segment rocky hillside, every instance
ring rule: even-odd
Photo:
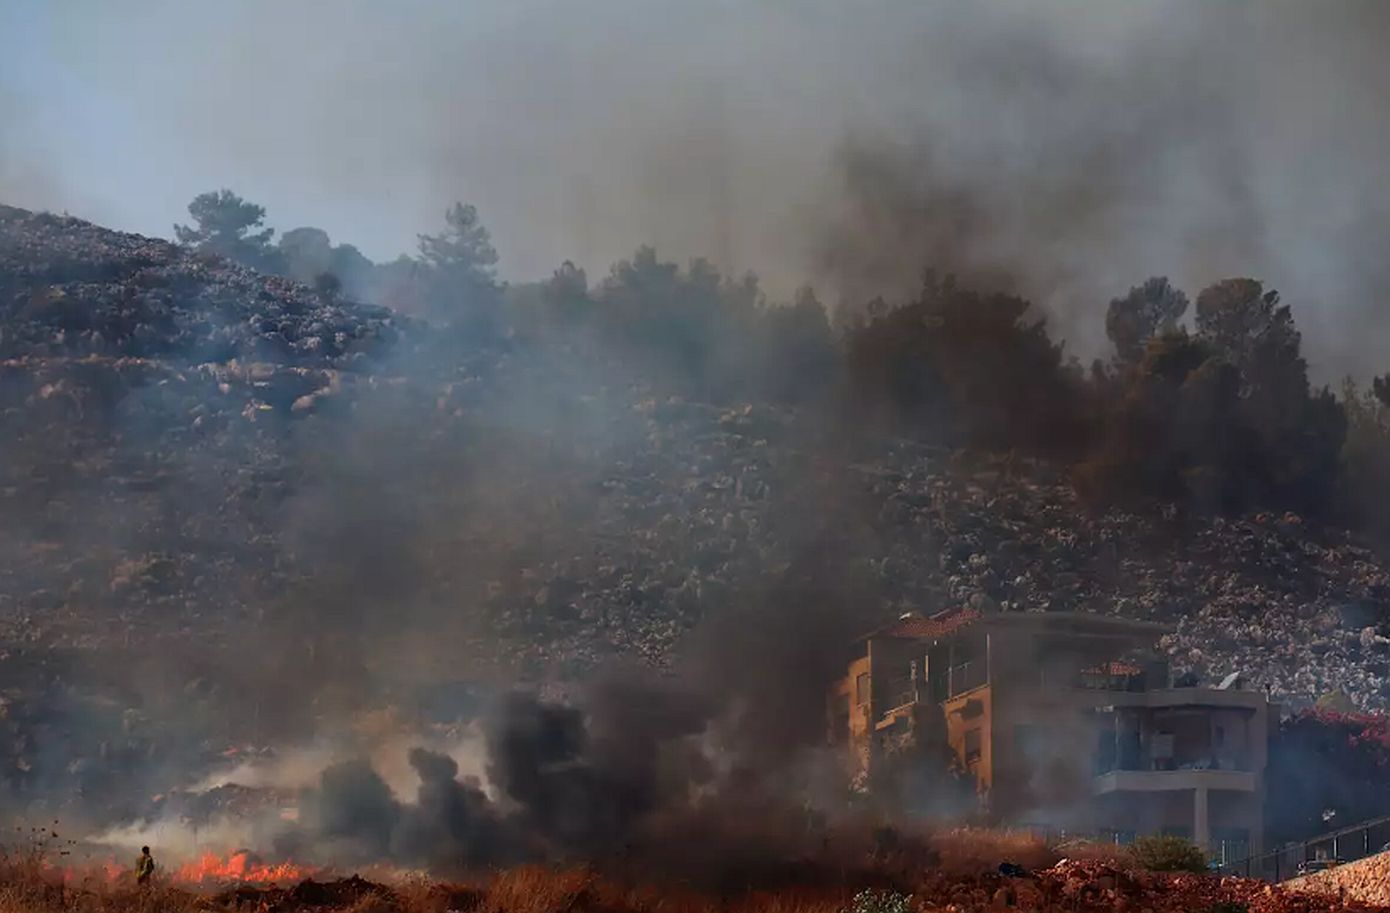
[[[262,417],[274,412],[300,416],[359,376],[362,368],[398,338],[397,320],[386,310],[327,303],[290,282],[263,277],[225,262],[190,257],[169,243],[104,230],[78,220],[0,207],[0,415],[6,443],[0,474],[0,495],[8,521],[0,531],[0,604],[11,639],[97,643],[148,616],[218,624],[227,609],[254,605],[258,566],[273,566],[276,542],[267,539],[257,488],[281,462],[276,433]]]
[[[858,611],[866,628],[907,607],[933,610],[964,603],[1007,611],[1087,610],[1171,622],[1177,630],[1165,643],[1178,667],[1212,679],[1237,671],[1286,699],[1307,701],[1337,689],[1366,709],[1390,702],[1390,564],[1345,533],[1287,515],[1202,520],[1161,504],[1143,512],[1084,510],[1062,472],[1036,462],[942,452],[895,440],[848,440],[807,414],[756,404],[707,404],[656,397],[624,371],[511,340],[472,346],[378,308],[350,304],[155,240],[107,231],[77,220],[0,207],[0,512],[0,636],[9,644],[82,650],[227,637],[309,607],[321,624],[409,647],[449,640],[446,662],[456,677],[498,664],[540,677],[559,677],[616,654],[661,664],[701,618],[796,559],[810,530],[831,543],[876,595]]]

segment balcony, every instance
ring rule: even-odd
[[[1121,792],[1149,792],[1191,790],[1200,788],[1254,793],[1257,788],[1257,777],[1252,771],[1189,768],[1169,770],[1113,770],[1098,774],[1093,780],[1093,793],[1098,794]]]
[[[1240,750],[1213,750],[1211,746],[1198,747],[1190,753],[1173,755],[1170,741],[1165,754],[1159,754],[1145,750],[1132,738],[1128,740],[1118,739],[1112,743],[1108,739],[1094,757],[1094,771],[1097,775],[1118,771],[1154,772],[1211,771],[1228,771],[1249,772],[1253,769],[1246,751]]]
[[[1171,737],[1156,736],[1142,744],[1133,736],[1103,743],[1094,757],[1094,790],[1098,793],[1133,791],[1155,791],[1205,788],[1222,790],[1255,791],[1256,779],[1248,753],[1237,746],[1219,748],[1209,743],[1181,747],[1175,752]]]
[[[1156,710],[1171,708],[1201,708],[1237,710],[1253,714],[1267,705],[1267,696],[1261,692],[1232,689],[1228,690],[1194,687],[1178,688],[1159,688],[1136,691],[1129,689],[1100,689],[1094,688],[1078,689],[1095,695],[1097,705],[1103,704],[1113,708],[1145,708]]]

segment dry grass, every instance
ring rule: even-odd
[[[748,891],[733,897],[711,895],[687,886],[637,884],[603,876],[588,868],[555,869],[538,866],[508,868],[472,882],[451,884],[409,878],[335,907],[315,908],[315,913],[331,909],[343,913],[835,913],[843,908],[853,892],[847,889],[782,887],[774,890]],[[142,889],[126,884],[110,884],[97,876],[79,885],[50,870],[4,866],[0,868],[0,913],[204,913],[237,909],[234,899],[165,885]],[[291,898],[264,891],[264,896],[240,907],[243,913],[284,913],[296,909]]]
[[[1043,868],[1051,865],[1063,857],[1041,837],[1029,831],[998,831],[975,828],[959,828],[931,835],[928,843],[939,855],[940,868],[949,874],[975,872],[993,869],[1002,861],[1009,861],[1029,869]]]
[[[221,896],[165,885],[141,890],[124,879],[113,883],[100,873],[85,881],[67,880],[40,859],[6,859],[0,862],[0,913],[208,913],[240,909],[241,913],[295,913],[299,911],[355,913],[838,913],[848,907],[855,893],[866,886],[922,896],[969,892],[978,901],[984,875],[1006,860],[1030,869],[1047,868],[1063,856],[1113,859],[1114,850],[1071,846],[1063,851],[1028,832],[961,829],[933,833],[897,835],[888,853],[868,841],[846,838],[842,845],[827,841],[826,856],[779,869],[750,868],[747,876],[718,884],[655,875],[641,864],[624,871],[577,867],[516,866],[453,884],[416,877],[400,877],[375,887],[365,882],[333,904],[309,906],[294,891],[274,890],[247,893]]]

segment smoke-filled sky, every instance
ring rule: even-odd
[[[1075,352],[1099,352],[1104,301],[1153,274],[1167,274],[1190,292],[1221,275],[1256,275],[1284,291],[1304,329],[1318,377],[1386,369],[1390,283],[1390,57],[1382,53],[1390,6],[1380,0],[1222,2],[887,2],[831,0],[398,0],[241,0],[217,4],[166,0],[10,0],[0,8],[0,200],[70,212],[116,227],[166,236],[195,193],[225,185],[266,206],[277,229],[314,224],[380,260],[412,247],[416,231],[434,230],[450,200],[475,202],[494,234],[507,278],[535,278],[569,257],[597,272],[645,242],[671,258],[705,254],[731,270],[756,269],[779,297],[807,279],[830,301],[905,291],[926,264],[1016,288],[1045,304]]]

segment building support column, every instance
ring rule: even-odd
[[[1210,842],[1208,806],[1208,789],[1204,786],[1199,786],[1194,791],[1193,838],[1196,845],[1204,851],[1210,851]]]

